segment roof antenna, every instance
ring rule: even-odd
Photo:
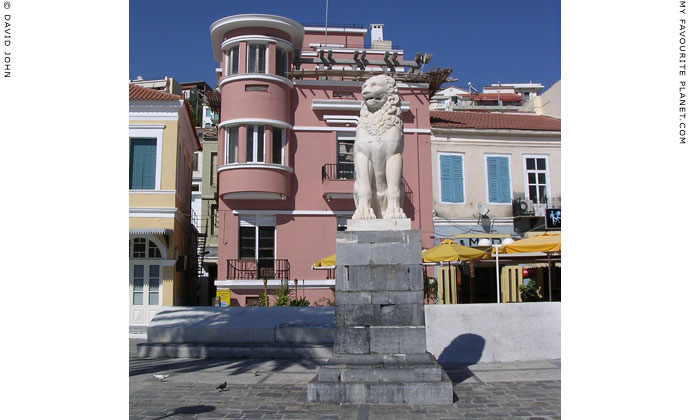
[[[328,21],[328,0],[326,0],[326,8],[325,27],[325,45],[323,46],[327,47],[328,45],[327,41]]]

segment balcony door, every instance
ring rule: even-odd
[[[275,216],[255,216],[242,216],[240,220],[239,257],[240,259],[256,261],[259,278],[273,279],[275,275],[274,271],[275,251]]]

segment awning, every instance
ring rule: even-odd
[[[529,238],[516,241],[510,244],[499,247],[499,252],[508,254],[517,253],[542,252],[546,253],[561,252],[561,237],[560,233],[547,233],[539,235],[533,236]]]
[[[468,247],[463,246],[456,243],[453,240],[447,239],[442,241],[440,245],[437,246],[422,252],[422,259],[424,263],[433,263],[459,261],[471,259],[479,259],[488,258],[489,254],[483,251]]]
[[[336,264],[336,254],[332,254],[317,261],[312,265],[312,269],[334,269]]]
[[[129,228],[129,236],[152,235],[170,235],[174,232],[172,229],[158,228]]]

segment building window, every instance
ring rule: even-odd
[[[463,155],[459,154],[439,154],[440,194],[441,202],[452,203],[464,203],[464,178]]]
[[[526,197],[536,203],[546,203],[549,194],[547,156],[525,156],[525,165],[526,187],[527,192]]]
[[[256,243],[256,227],[252,226],[253,227],[240,227],[239,232],[239,259],[256,259],[256,251],[255,247]]]
[[[160,265],[149,265],[148,298],[148,305],[159,305],[159,297],[160,273]]]
[[[211,152],[211,158],[210,173],[209,182],[211,186],[216,185],[217,181],[217,153],[213,152]]]
[[[354,146],[355,132],[341,132],[337,134],[337,169],[337,179],[355,179],[354,162]]]
[[[134,265],[133,270],[133,279],[132,302],[133,305],[143,305],[144,283],[144,265]]]
[[[337,217],[337,232],[346,231],[347,225],[347,221],[351,218],[349,217]]]
[[[250,44],[248,47],[248,52],[247,69],[247,73],[266,73],[266,45],[262,44]]]
[[[130,258],[132,259],[161,258],[161,254],[160,250],[156,244],[151,241],[144,238],[139,237],[131,240],[130,247],[130,251],[131,253]]]
[[[346,92],[338,91],[334,91],[333,94],[333,98],[336,99],[355,99],[354,96],[353,92]]]
[[[197,171],[199,171],[199,164],[201,152],[194,152],[193,157],[193,166],[192,170],[196,172]]]
[[[256,306],[260,306],[260,302],[259,297],[246,297],[245,300],[245,306],[250,306],[254,307]]]
[[[130,157],[129,184],[129,189],[155,189],[156,171],[157,139],[152,139],[130,138]]]
[[[239,46],[236,46],[229,49],[228,54],[229,69],[228,74],[238,74],[239,70]]]
[[[236,126],[226,129],[226,152],[225,163],[227,164],[236,163],[238,160],[238,137],[239,127]]]
[[[245,91],[265,91],[267,92],[269,88],[268,85],[260,84],[246,84],[245,87]]]
[[[286,51],[280,47],[276,47],[275,54],[275,61],[276,75],[286,77],[288,69],[288,55]]]
[[[272,163],[284,165],[284,150],[286,141],[285,136],[286,129],[273,126],[272,133]]]
[[[247,126],[246,149],[246,162],[264,162],[264,126]]]
[[[217,235],[218,222],[217,215],[217,204],[216,206],[215,204],[210,206],[210,221],[209,225],[210,229],[210,235],[213,236]]]
[[[511,202],[511,193],[510,166],[509,157],[505,156],[486,156],[488,199],[489,203],[503,204]]]

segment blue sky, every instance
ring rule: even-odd
[[[425,0],[329,0],[328,24],[358,24],[368,28],[371,23],[384,23],[384,38],[405,49],[405,58],[412,58],[416,52],[434,54],[430,67],[453,67],[452,77],[459,79],[455,84],[466,88],[468,80],[476,87],[496,82],[511,83],[539,82],[548,87],[561,78],[561,37],[560,2],[552,0]],[[215,69],[209,33],[210,24],[222,17],[246,13],[263,13],[284,16],[305,24],[324,24],[326,0],[273,0],[231,1],[131,0],[129,8],[129,78],[133,79],[140,75],[146,79],[171,76],[181,82],[203,80],[215,87]]]

